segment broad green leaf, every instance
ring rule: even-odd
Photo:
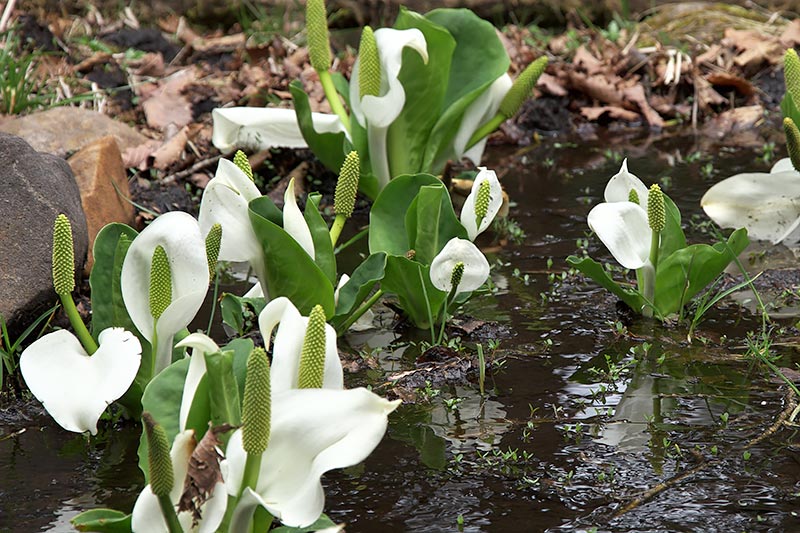
[[[205,354],[206,370],[206,375],[208,379],[208,392],[210,408],[210,419],[213,426],[219,426],[227,423],[233,426],[241,425],[241,403],[237,381],[234,374],[234,351],[223,351],[212,354]]]
[[[109,327],[121,327],[133,333],[140,341],[142,348],[141,364],[133,383],[127,392],[116,402],[123,407],[131,418],[138,419],[141,414],[141,399],[144,389],[151,378],[152,361],[150,344],[141,334],[133,323],[127,311],[122,295],[120,282],[122,265],[130,243],[139,234],[131,227],[118,223],[112,223],[103,227],[96,237],[93,249],[95,261],[90,277],[90,283],[92,298],[92,333],[96,340],[100,332]],[[122,235],[128,236],[128,243],[120,240]]]
[[[449,193],[442,183],[423,186],[407,212],[405,219],[405,224],[410,246],[415,252],[417,261],[428,266],[450,239],[457,237],[467,239],[467,232],[455,215]]]
[[[425,295],[429,298],[429,303],[433,321],[436,322],[442,305],[447,295],[433,286],[430,280],[429,267],[408,259],[403,256],[391,256],[387,257],[385,274],[381,284],[382,290],[396,294],[401,306],[415,326],[421,329],[428,329],[431,325]]]
[[[250,218],[254,231],[262,246],[265,271],[266,291],[272,299],[283,295],[290,299],[303,315],[308,315],[315,305],[320,304],[325,310],[327,317],[332,317],[334,313],[333,287],[329,279],[296,241],[283,229],[263,216],[263,207],[270,199],[263,197],[252,200],[249,205]]]
[[[443,112],[436,123],[431,133],[426,147],[422,170],[437,173],[446,161],[451,143],[459,127],[462,116],[469,105],[497,79],[508,71],[510,61],[504,46],[498,37],[494,26],[476,15],[470,9],[436,9],[426,14],[426,18],[448,30],[455,40],[456,45],[452,59]]]
[[[667,257],[677,250],[684,249],[687,245],[684,233],[681,226],[681,214],[674,202],[665,194],[664,196],[666,221],[665,228],[661,234],[661,240],[659,246],[659,261],[663,258]]]
[[[245,334],[257,325],[257,316],[262,311],[266,304],[265,299],[261,297],[249,298],[242,297],[229,293],[224,293],[220,301],[220,306],[223,323],[234,329],[240,336]]]
[[[310,106],[307,95],[303,92],[302,84],[296,79],[289,86],[292,96],[299,127],[308,146],[324,165],[334,172],[338,172],[344,160],[346,136],[343,132],[335,133],[318,133],[314,130]]]
[[[337,525],[330,518],[323,514],[314,523],[309,526],[303,527],[302,528],[298,527],[282,526],[271,530],[270,533],[310,533],[332,527]]]
[[[348,108],[350,107],[349,92],[349,81],[339,72],[332,72],[331,77],[335,88],[337,92],[342,98],[345,104]]]
[[[579,258],[575,256],[568,256],[567,263],[576,268],[601,286],[621,299],[636,312],[640,312],[645,305],[645,301],[639,293],[633,290],[625,288],[621,286],[611,278],[601,264],[588,257],[584,258]]]
[[[665,316],[677,312],[697,294],[717,278],[734,258],[745,249],[749,242],[745,228],[740,228],[732,233],[727,242],[719,242],[712,246],[705,244],[695,244],[676,251],[659,264],[656,277],[655,307]]]
[[[441,183],[436,177],[428,174],[410,174],[396,177],[383,189],[374,203],[370,212],[369,239],[369,248],[371,253],[384,252],[391,255],[404,255],[411,247],[406,233],[402,228],[406,213],[417,195],[421,187]]]
[[[396,29],[417,28],[422,32],[426,40],[429,59],[426,65],[416,50],[404,49],[399,79],[403,86],[406,96],[406,104],[400,114],[389,127],[387,135],[387,150],[392,178],[407,173],[420,172],[423,168],[423,159],[429,136],[443,109],[455,44],[455,40],[446,29],[418,14],[402,7],[394,25]]]
[[[190,359],[186,358],[172,364],[153,378],[145,389],[142,398],[142,404],[143,410],[150,412],[156,422],[163,427],[170,443],[178,433],[180,424],[179,417],[184,384],[188,370]],[[140,468],[145,476],[145,480],[149,479],[147,451],[147,443],[143,433],[141,438],[138,452]],[[198,428],[192,429],[205,431],[206,427]]]
[[[79,514],[69,521],[77,531],[108,533],[131,533],[131,515],[110,509],[93,509]]]
[[[307,198],[304,214],[304,218],[310,230],[314,246],[315,258],[315,263],[329,279],[330,283],[335,285],[336,281],[336,262],[328,226],[319,212],[319,203],[322,196],[318,193],[310,193]]]
[[[385,253],[381,252],[371,255],[354,270],[349,280],[340,290],[335,315],[330,322],[333,327],[338,329],[347,319],[368,297],[376,283],[383,280],[387,257]]]
[[[239,338],[232,341],[224,347],[224,351],[230,351],[234,353],[233,364],[233,372],[237,382],[239,398],[244,399],[244,389],[246,373],[246,366],[247,360],[254,347],[254,343],[251,339],[243,338]]]

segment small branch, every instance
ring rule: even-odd
[[[4,32],[7,28],[11,15],[16,3],[16,0],[9,0],[6,4],[1,18],[0,19],[0,33]]]
[[[178,180],[186,178],[198,171],[213,165],[219,161],[222,157],[222,155],[218,155],[213,157],[199,161],[184,170],[171,174],[158,181],[158,183],[165,184],[170,184]]]

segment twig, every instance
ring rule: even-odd
[[[631,511],[645,503],[661,492],[678,484],[685,479],[703,470],[708,467],[722,462],[722,456],[703,462],[688,470],[686,470],[652,487],[636,497],[613,515],[612,520],[617,518]],[[793,391],[789,390],[785,396],[787,405],[774,422],[763,432],[746,443],[744,449],[748,449],[774,434],[787,420],[797,406],[797,398]]]
[[[164,184],[170,184],[176,181],[187,177],[198,171],[213,165],[221,159],[221,154],[213,157],[199,161],[191,166],[181,171],[169,175],[160,180],[159,183]]]

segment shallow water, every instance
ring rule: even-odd
[[[472,381],[437,385],[430,401],[403,406],[392,416],[387,437],[364,464],[326,475],[327,513],[353,532],[420,531],[456,531],[463,516],[463,531],[800,531],[797,516],[800,473],[795,435],[784,429],[745,450],[745,445],[769,427],[784,407],[784,390],[741,357],[744,333],[758,328],[759,321],[732,303],[710,313],[696,335],[710,340],[687,343],[685,324],[667,328],[618,314],[614,300],[592,284],[575,277],[553,283],[548,276],[567,270],[564,260],[586,236],[585,213],[600,200],[605,182],[620,166],[606,143],[546,143],[519,153],[495,153],[490,166],[502,169],[504,185],[516,204],[511,213],[528,235],[522,244],[496,248],[488,257],[499,264],[492,274],[498,292],[473,300],[464,311],[478,319],[495,320],[511,329],[495,355],[503,363],[490,366],[484,398]],[[68,519],[82,510],[102,505],[130,510],[142,483],[134,457],[138,433],[133,427],[90,440],[61,431],[33,408],[28,416],[3,416],[0,432],[0,531],[69,531]],[[710,183],[737,172],[770,166],[756,160],[758,150],[702,146],[703,154],[690,163],[680,161],[701,148],[690,135],[625,140],[629,169],[648,183],[658,180],[683,211],[685,222],[700,213],[699,198]],[[392,331],[349,336],[350,345],[379,350],[377,363],[384,372],[370,371],[351,376],[352,385],[369,383],[381,390],[388,375],[413,368],[415,353]],[[617,515],[632,497],[666,479],[698,466],[704,460],[707,465],[629,512]],[[587,249],[593,258],[609,258],[599,242],[591,239]],[[771,262],[793,257],[780,250],[764,254]],[[699,171],[714,155],[713,170],[707,178]],[[691,231],[689,240],[708,239],[702,232]]]

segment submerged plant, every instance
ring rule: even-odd
[[[588,215],[589,226],[622,266],[636,271],[637,282],[635,288],[614,281],[604,267],[590,258],[567,257],[567,262],[627,303],[634,310],[648,316],[656,316],[662,319],[681,310],[690,300],[718,277],[726,267],[749,243],[746,230],[740,229],[733,232],[727,242],[721,242],[712,246],[704,244],[687,245],[681,225],[680,213],[672,200],[655,184],[648,189],[635,175],[629,173],[625,159],[619,172],[610,179],[604,191],[605,202],[594,207]]]
[[[283,109],[223,108],[213,110],[214,126],[213,143],[225,153],[240,147],[308,147],[332,170],[340,169],[346,154],[355,148],[361,157],[361,190],[374,199],[391,179],[402,174],[424,172],[439,173],[448,160],[467,157],[477,164],[481,158],[487,136],[498,128],[501,123],[515,115],[546,67],[547,59],[542,57],[533,62],[513,82],[507,73],[510,60],[492,25],[465,9],[437,9],[423,16],[402,8],[393,28],[364,28],[357,58],[349,83],[340,74],[330,74],[331,56],[323,2],[311,2],[306,6],[310,58],[334,114],[311,113],[307,96],[297,81],[290,86],[295,105],[295,111]],[[345,109],[343,100],[351,110],[349,115]]]

